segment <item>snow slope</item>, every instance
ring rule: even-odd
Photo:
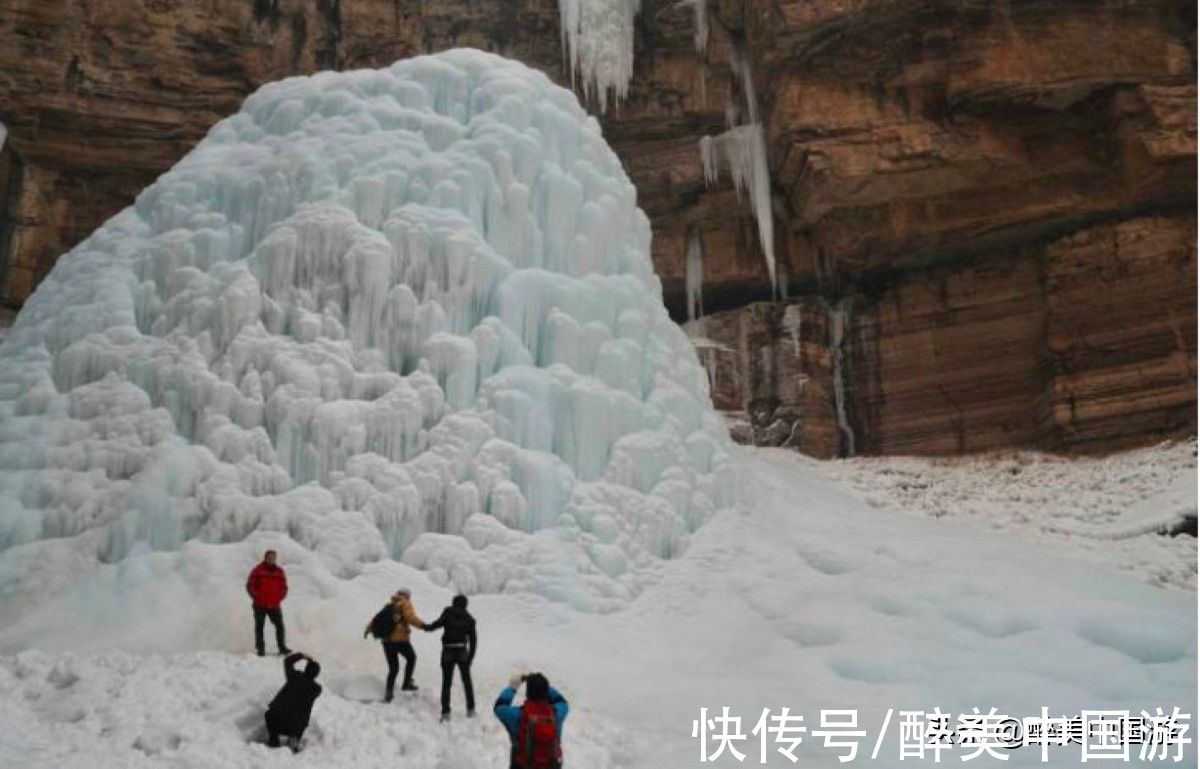
[[[369,613],[400,583],[413,587],[417,611],[432,616],[451,595],[420,572],[396,562],[371,563],[350,581],[333,577],[322,560],[281,534],[257,533],[241,544],[188,543],[178,552],[137,554],[27,611],[0,615],[0,753],[17,767],[254,766],[383,767],[401,760],[418,767],[504,767],[506,739],[485,709],[513,669],[543,669],[573,703],[563,748],[572,767],[696,767],[700,748],[689,732],[700,708],[729,706],[751,726],[763,708],[792,707],[813,729],[820,709],[856,707],[868,732],[855,763],[887,767],[912,766],[899,761],[895,721],[876,760],[868,758],[886,708],[969,712],[973,706],[1020,716],[1081,709],[1179,707],[1196,714],[1195,596],[1153,588],[1114,570],[1065,558],[1044,545],[946,520],[931,521],[867,504],[825,478],[816,463],[785,451],[737,449],[746,469],[746,509],[720,513],[696,534],[686,555],[666,563],[661,579],[620,612],[606,615],[578,611],[532,594],[477,596],[470,606],[481,622],[481,649],[476,665],[482,719],[435,724],[435,640],[417,637],[419,697],[387,706],[369,702],[382,688],[383,660],[376,643],[360,640]],[[252,743],[257,717],[281,678],[277,660],[250,658],[250,617],[240,582],[260,549],[277,545],[295,588],[285,607],[294,645],[320,658],[327,692],[317,703],[307,751],[293,758]],[[1080,761],[1077,748],[1053,748],[1045,765],[1034,748],[1012,750],[1007,766],[1068,766]],[[839,767],[835,752],[806,737],[798,752],[804,767]],[[1194,746],[1189,746],[1179,766],[1196,766]],[[777,754],[767,766],[793,765]],[[0,556],[10,564],[19,547]]]
[[[724,425],[709,404],[707,380],[683,332],[669,320],[649,257],[650,228],[620,163],[573,94],[519,63],[465,48],[399,62],[390,68],[299,77],[264,86],[123,212],[58,261],[0,346],[0,550],[49,539],[81,571],[142,549],[175,550],[188,541],[237,542],[255,531],[285,531],[345,578],[380,558],[399,558],[466,592],[534,592],[595,611],[614,611],[654,580],[661,560],[684,551],[691,533],[731,499],[735,485]]]
[[[1155,585],[1195,591],[1197,575],[1197,538],[1160,534],[1197,517],[1196,443],[1188,440],[1101,457],[1064,457],[1028,452],[944,458],[882,457],[838,460],[818,465],[826,476],[854,489],[871,505],[895,507],[930,517],[959,519],[989,530],[1003,530],[1041,541],[1074,556],[1125,570]]]

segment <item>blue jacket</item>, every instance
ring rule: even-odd
[[[494,705],[494,713],[506,728],[510,738],[510,742],[516,742],[519,727],[522,708],[511,704],[516,695],[516,690],[511,686],[505,688],[498,697]],[[559,733],[561,737],[563,724],[569,712],[569,705],[563,696],[554,688],[550,686],[549,693],[549,701],[554,710]]]

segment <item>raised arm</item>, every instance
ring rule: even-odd
[[[295,670],[295,664],[306,656],[300,652],[292,652],[283,661],[285,676],[289,679],[298,674],[298,671]]]
[[[493,706],[493,712],[505,727],[511,738],[515,739],[519,727],[521,708],[511,705],[516,695],[516,688],[510,685],[501,691]]]
[[[552,687],[549,690],[549,701],[554,709],[560,725],[564,722],[569,712],[569,704],[559,691]]]

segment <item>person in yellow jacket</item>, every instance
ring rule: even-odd
[[[416,660],[415,651],[410,641],[412,627],[424,629],[427,625],[416,613],[411,602],[411,592],[406,588],[401,588],[392,597],[391,601],[374,616],[364,631],[364,639],[370,634],[381,640],[388,667],[384,702],[392,702],[395,682],[399,669],[399,656],[405,657],[405,670],[402,691],[414,691],[418,689],[412,678]]]

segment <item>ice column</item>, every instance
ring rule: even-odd
[[[559,0],[561,34],[570,66],[572,84],[581,79],[585,98],[599,100],[602,112],[606,111],[610,93],[618,103],[627,96],[633,68],[633,21],[640,9],[640,0]]]
[[[847,415],[845,380],[848,374],[845,358],[845,333],[850,321],[850,311],[851,299],[843,298],[836,306],[829,308],[830,326],[830,343],[832,354],[832,374],[834,389],[835,408],[837,423],[845,441],[846,456],[854,456],[856,452],[855,445],[855,436]]]
[[[689,322],[698,318],[703,314],[702,294],[703,276],[703,245],[697,228],[693,226],[688,230],[686,250],[685,279],[685,286],[687,298],[687,314]]]
[[[712,185],[718,178],[722,163],[727,167],[739,195],[747,191],[756,219],[761,243],[774,296],[776,289],[776,262],[774,253],[769,168],[767,162],[762,126],[758,123],[734,127],[717,137],[705,136],[700,139],[701,161],[706,183]]]
[[[729,170],[739,195],[747,190],[753,208],[774,297],[777,291],[776,262],[774,252],[773,223],[771,203],[769,165],[767,161],[763,128],[760,121],[752,74],[748,58],[740,46],[734,44],[730,59],[731,66],[741,85],[746,101],[748,124],[736,125],[739,110],[733,105],[727,106],[726,115],[729,130],[716,137],[703,136],[700,141],[701,162],[707,185],[712,185],[718,178],[722,159]]]
[[[695,49],[697,52],[702,54],[706,51],[709,31],[707,11],[707,0],[690,0],[693,9],[694,17],[694,33],[693,33]]]

